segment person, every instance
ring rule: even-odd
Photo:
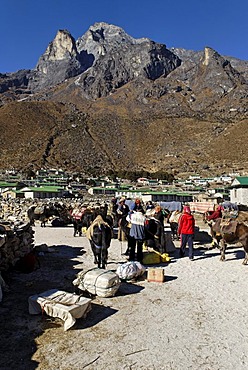
[[[222,218],[222,207],[219,205],[216,210],[215,210],[208,215],[206,217],[207,221],[216,220],[218,218]]]
[[[178,235],[180,235],[181,244],[179,254],[180,258],[185,256],[186,245],[188,244],[189,250],[189,259],[192,260],[194,259],[194,253],[193,242],[194,234],[195,220],[192,214],[189,206],[184,206],[183,208],[183,212],[179,220],[178,231]]]
[[[117,223],[119,228],[118,231],[118,240],[121,241],[125,241],[127,238],[127,224],[126,218],[130,210],[127,204],[125,204],[126,199],[125,198],[121,198],[118,205],[117,211]]]
[[[113,220],[113,227],[118,227],[117,209],[118,207],[117,200],[118,199],[114,197],[111,201],[108,206],[107,215],[111,216]]]
[[[171,214],[168,219],[168,222],[170,225],[172,237],[173,240],[177,239],[178,241],[178,222],[181,215],[181,212],[178,210],[174,210]]]
[[[164,215],[162,209],[163,208],[159,205],[157,205],[154,210],[155,210],[154,214],[154,218],[155,218],[160,221],[163,226],[164,226]]]
[[[144,214],[145,212],[143,207],[139,198],[136,198],[135,200],[134,207],[133,205],[132,210],[137,212],[138,211],[142,212]]]
[[[148,201],[146,204],[146,210],[151,210],[155,208],[155,207],[152,201]]]
[[[145,236],[146,242],[145,242],[147,247],[150,247],[159,252],[162,254],[166,252],[166,240],[164,230],[164,225],[162,225],[160,221],[154,217],[149,217],[146,219],[145,226]]]
[[[129,261],[134,261],[136,260],[142,263],[143,257],[143,242],[145,238],[145,226],[146,218],[143,213],[139,210],[138,211],[134,211],[127,216],[127,221],[132,224],[131,225],[130,232],[128,239],[128,241]],[[135,257],[135,256],[136,246],[137,248],[137,257]]]
[[[117,202],[117,198],[113,197],[111,200],[110,204],[109,205],[109,211],[112,213],[113,217],[116,213],[118,206]]]
[[[118,205],[116,212],[118,216],[117,215],[118,219],[118,223],[119,225],[119,221],[123,218],[127,218],[126,217],[130,210],[129,209],[129,208],[127,204],[125,204],[126,199],[125,198],[121,198]]]

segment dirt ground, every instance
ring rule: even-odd
[[[79,319],[71,329],[65,332],[62,320],[44,315],[31,316],[28,311],[28,297],[53,288],[73,292],[74,288],[72,282],[77,272],[93,267],[93,256],[86,237],[73,237],[73,227],[54,228],[49,226],[44,229],[37,224],[35,228],[35,245],[46,244],[50,252],[44,252],[39,256],[40,268],[28,274],[13,271],[5,276],[10,292],[4,292],[3,300],[0,306],[0,323],[1,337],[0,370],[28,370],[37,369],[48,370],[115,369],[222,370],[242,370],[248,368],[248,300],[246,275],[248,267],[241,264],[244,254],[242,248],[232,247],[228,249],[225,262],[220,262],[219,249],[208,249],[210,241],[199,220],[201,241],[195,241],[195,258],[192,262],[187,257],[178,259],[179,242],[175,242],[176,249],[169,264],[164,264],[165,276],[165,283],[146,282],[145,276],[136,282],[123,282],[115,297],[107,298],[96,298],[92,300],[92,308],[85,318]],[[118,263],[126,261],[121,253],[125,251],[126,243],[113,239],[110,246],[108,269],[115,270]]]

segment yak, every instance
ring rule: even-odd
[[[245,253],[245,258],[243,264],[248,264],[248,226],[244,223],[237,220],[232,220],[226,221],[219,217],[210,227],[211,234],[212,238],[216,241],[220,249],[221,255],[220,260],[223,261],[225,260],[225,253],[227,244],[234,244],[239,243],[243,246]]]
[[[89,240],[94,257],[94,263],[98,265],[98,268],[102,268],[105,269],[107,264],[108,254],[108,249],[110,246],[112,234],[112,230],[108,223],[104,221],[101,215],[98,215],[92,222],[89,228],[87,229],[86,236]]]
[[[49,217],[55,216],[59,217],[59,210],[54,204],[50,204],[46,205],[47,204],[40,206],[33,205],[27,210],[27,214],[30,221],[30,224],[34,226],[36,220],[41,222],[41,227],[45,227],[46,226],[46,222],[51,218]]]

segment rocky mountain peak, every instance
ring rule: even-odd
[[[203,54],[200,59],[199,63],[194,66],[193,71],[190,77],[190,86],[194,94],[197,98],[194,101],[194,108],[198,110],[205,110],[208,106],[209,108],[218,102],[220,98],[228,99],[230,93],[235,93],[236,97],[241,96],[245,93],[242,90],[236,91],[237,87],[245,83],[244,78],[237,70],[233,68],[230,62],[213,49],[209,47],[205,47]]]
[[[97,98],[101,96],[105,96],[134,79],[140,76],[147,79],[155,80],[161,76],[166,76],[172,71],[180,65],[180,59],[163,44],[159,44],[146,38],[136,39],[128,35],[122,28],[102,22],[93,24],[85,34],[76,41],[74,39],[69,32],[60,30],[45,52],[40,58],[35,71],[34,76],[30,81],[29,86],[30,90],[38,91],[46,87],[50,87],[55,85],[70,77],[79,76],[76,81],[77,86],[81,86],[82,92],[87,98]]]
[[[203,66],[210,66],[216,68],[225,68],[226,66],[230,66],[230,62],[213,49],[209,47],[205,47],[204,49],[204,53],[201,59],[201,62]]]
[[[204,54],[202,58],[202,60],[201,60],[203,65],[208,66],[210,63],[212,59],[218,59],[220,56],[215,50],[209,47],[205,47],[204,50]]]
[[[75,41],[71,34],[66,30],[59,30],[56,35],[54,39],[48,46],[44,54],[40,58],[36,67],[37,70],[44,73],[47,73],[45,62],[54,62],[67,59],[68,60],[77,57],[77,51]]]
[[[78,53],[87,52],[87,54],[92,54],[94,57],[94,61],[96,62],[100,56],[103,56],[112,50],[118,48],[138,44],[149,40],[145,38],[136,39],[127,34],[123,29],[117,26],[108,24],[104,22],[98,22],[91,26],[85,34],[76,41],[77,49]]]
[[[118,26],[105,23],[106,22],[98,22],[91,26],[87,32],[81,37],[77,41],[77,48],[79,52],[84,49],[88,50],[91,44],[98,43],[98,44],[107,45],[112,48],[118,46],[122,44],[127,44],[131,45],[134,44],[141,43],[146,40],[149,40],[146,38],[136,39],[127,34],[123,29]]]
[[[75,40],[68,30],[59,30],[52,42],[50,42],[44,54],[40,57],[35,69],[30,76],[29,87],[30,91],[38,91],[44,88],[50,87],[62,82],[66,79],[74,76],[80,73],[86,69],[85,64],[81,60],[80,56],[77,51]]]

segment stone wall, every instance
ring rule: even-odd
[[[24,224],[17,227],[16,226],[12,226],[7,222],[2,222],[0,225],[0,271],[6,271],[15,266],[18,261],[23,257],[32,251],[34,247],[34,232],[32,228],[29,223]]]

